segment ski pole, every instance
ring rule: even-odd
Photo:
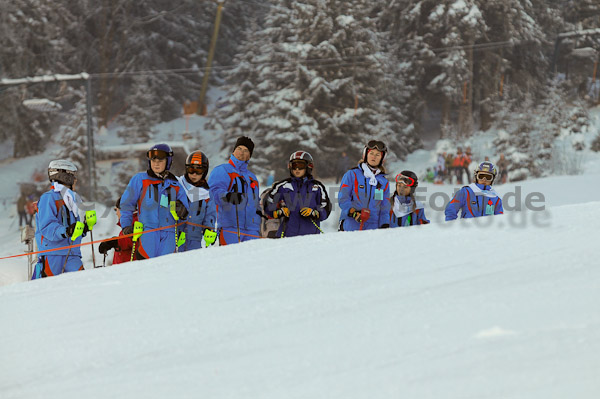
[[[136,243],[138,239],[141,235],[143,230],[143,225],[141,222],[137,221],[134,224],[133,231],[133,235],[132,239],[133,243],[132,248],[130,261],[133,261],[135,252]]]
[[[83,234],[84,226],[83,222],[77,221],[75,225],[75,227],[71,237],[71,242],[74,242],[77,238]],[[70,246],[65,259],[61,272],[61,274],[64,273],[66,266],[72,247]]]
[[[177,253],[178,251],[178,224],[179,216],[177,215],[176,208],[176,202],[174,201],[170,201],[170,212],[172,215],[175,221],[175,228],[174,226],[175,234],[175,248],[174,252]]]
[[[88,227],[89,233],[90,231],[91,245],[93,267],[96,268],[94,247],[93,242],[93,240],[94,242],[92,229],[96,223],[97,218],[96,217],[96,211],[94,210],[90,210],[85,212],[85,221]]]
[[[241,241],[240,234],[239,219],[238,212],[238,208],[237,204],[235,204],[236,216],[237,233],[238,243],[242,242]]]
[[[323,230],[317,225],[315,221],[311,218],[311,221],[315,227],[319,230],[321,234],[324,234]]]

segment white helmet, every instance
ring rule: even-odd
[[[66,160],[54,160],[49,163],[48,169],[48,177],[51,182],[55,181],[70,187],[74,184],[75,176],[77,172],[77,168],[73,162]]]

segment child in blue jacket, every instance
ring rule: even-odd
[[[39,251],[54,249],[56,250],[41,254],[31,279],[58,275],[64,272],[71,272],[83,270],[83,266],[79,244],[87,232],[87,225],[84,225],[83,235],[74,234],[77,223],[80,221],[78,204],[82,203],[77,193],[73,189],[76,179],[77,168],[73,163],[67,160],[55,160],[50,162],[48,169],[48,176],[52,186],[50,190],[41,195],[37,205],[38,211],[36,215],[36,231],[35,235]],[[71,236],[77,236],[75,240],[71,240]]]
[[[185,241],[179,249],[181,251],[187,251],[209,246],[213,244],[216,238],[215,228],[216,216],[216,206],[214,201],[210,197],[209,188],[206,178],[209,167],[209,160],[205,154],[200,151],[195,151],[188,155],[186,162],[186,170],[184,176],[178,177],[178,181],[185,191],[190,204],[188,217],[186,221],[185,232]]]
[[[386,178],[383,162],[388,149],[382,141],[370,140],[363,150],[363,157],[358,166],[346,172],[342,178],[338,200],[341,210],[339,231],[365,230],[390,227],[390,216],[389,183]]]
[[[418,186],[418,179],[415,173],[411,171],[406,170],[399,173],[396,177],[396,189],[391,199],[391,227],[401,227],[425,224],[431,223],[425,216],[424,204],[416,200],[414,196],[415,191]]]
[[[471,218],[501,214],[503,214],[503,210],[502,201],[498,194],[491,187],[497,174],[497,170],[491,162],[486,161],[479,164],[474,173],[474,182],[467,186],[462,187],[455,195],[446,207],[445,212],[445,221],[457,219],[459,212],[462,218]]]
[[[282,222],[277,233],[277,237],[288,237],[321,233],[320,222],[327,219],[331,211],[331,204],[325,186],[313,178],[312,173],[314,166],[313,158],[307,151],[295,151],[289,158],[288,167],[291,177],[275,183],[267,199],[266,209],[268,213],[267,217],[281,218]]]

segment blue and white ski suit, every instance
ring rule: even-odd
[[[338,202],[341,208],[340,221],[340,230],[347,231],[360,230],[360,223],[347,214],[352,207],[359,213],[363,207],[370,209],[370,218],[363,223],[363,230],[376,229],[390,224],[389,182],[387,180],[384,173],[378,173],[375,177],[377,181],[375,185],[370,185],[370,179],[365,177],[361,164],[357,167],[352,169],[345,173],[342,179],[340,189],[338,196]]]
[[[216,203],[220,245],[226,245],[238,242],[237,230],[239,225],[240,234],[239,242],[259,238],[260,220],[261,216],[257,213],[259,209],[260,195],[258,180],[254,174],[248,170],[248,161],[241,161],[231,154],[229,161],[214,168],[209,177],[208,181],[211,199]],[[243,201],[237,205],[231,204],[224,199],[229,192],[235,192],[243,194]]]
[[[80,220],[79,215],[70,210],[66,204],[60,191],[55,191],[55,185],[51,190],[42,194],[37,204],[38,210],[36,217],[36,230],[35,234],[38,250],[42,251],[51,249],[62,248],[55,251],[44,253],[38,258],[41,263],[41,277],[57,275],[62,273],[83,270],[80,246],[68,247],[72,245],[79,245],[86,234],[84,234],[73,241],[67,235],[66,230],[68,226]],[[68,190],[75,201],[81,202],[76,193],[63,186],[62,190]]]
[[[461,218],[471,218],[501,214],[503,214],[503,210],[502,201],[498,194],[488,185],[473,183],[472,182],[469,186],[465,186],[460,189],[446,207],[445,212],[445,221],[456,220],[460,211]]]
[[[209,189],[208,185],[200,186],[193,186],[183,175],[177,179],[184,190],[190,203],[188,216],[186,220],[185,230],[186,236],[186,241],[179,249],[179,251],[186,251],[201,248],[201,246],[206,228],[214,229],[216,220],[216,204],[210,197]]]
[[[391,227],[401,227],[425,224],[431,223],[426,217],[425,214],[424,204],[419,201],[414,200],[413,196],[404,196],[394,193],[391,199]]]
[[[121,198],[121,216],[120,221],[121,227],[133,226],[133,212],[138,210],[138,219],[143,225],[144,231],[170,226],[172,227],[149,233],[144,233],[136,243],[136,259],[147,259],[175,252],[176,245],[175,230],[176,221],[170,211],[170,202],[180,200],[189,211],[189,205],[187,196],[174,175],[170,173],[163,179],[155,175],[152,171],[137,173],[132,177]],[[179,234],[180,229],[177,228]]]

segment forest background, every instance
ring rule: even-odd
[[[265,175],[286,154],[301,148],[328,162],[320,162],[320,176],[333,176],[340,152],[358,153],[367,139],[378,138],[389,144],[391,160],[401,160],[433,138],[458,147],[468,138],[493,129],[495,152],[507,154],[515,180],[551,174],[558,143],[574,151],[584,149],[583,135],[589,127],[589,109],[599,104],[600,4],[594,0],[565,1],[551,0],[402,0],[380,1],[346,0],[227,0],[224,5],[209,86],[222,92],[207,117],[206,127],[222,134],[222,151],[228,151],[238,135],[250,135],[257,144],[252,163],[259,174]],[[198,99],[218,7],[215,1],[107,0],[0,0],[0,79],[86,72],[92,76],[93,131],[116,125],[124,143],[146,143],[152,139],[157,124],[181,117],[184,103]],[[86,181],[85,90],[80,83],[56,82],[0,87],[0,139],[12,146],[12,157],[26,157],[43,151],[49,142],[60,143],[62,155],[71,157],[82,168],[82,181]],[[62,112],[34,112],[22,105],[27,98],[46,98],[62,106]],[[591,147],[600,149],[599,139]]]

